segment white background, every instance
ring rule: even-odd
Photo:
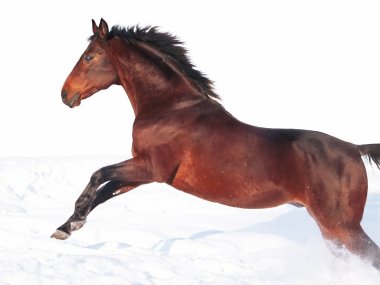
[[[304,208],[296,208],[288,205],[264,210],[246,210],[210,203],[155,183],[111,200],[91,213],[86,226],[64,242],[50,239],[50,234],[70,216],[75,201],[93,171],[102,166],[117,162],[130,155],[131,131],[133,112],[127,97],[121,87],[116,86],[101,92],[82,102],[80,107],[71,110],[61,102],[60,93],[63,83],[87,45],[87,39],[91,34],[91,18],[99,22],[101,16],[111,25],[155,25],[180,37],[184,42],[195,65],[212,79],[226,109],[243,121],[260,126],[319,130],[356,143],[380,142],[378,97],[380,93],[380,1],[300,1],[199,1],[126,1],[48,1],[36,0],[32,1],[0,1],[0,284],[128,284],[206,284],[273,285],[316,284],[379,285],[380,272],[353,256],[340,258],[329,252],[314,221]],[[376,243],[380,245],[380,185],[379,170],[368,168],[369,194],[362,226]],[[85,158],[68,155],[94,155]]]
[[[157,25],[184,41],[194,64],[211,79],[215,81],[216,90],[221,96],[223,105],[236,117],[251,124],[266,127],[297,128],[319,130],[355,143],[380,142],[379,120],[380,72],[380,1],[222,1],[63,1],[37,1],[1,1],[0,6],[1,41],[0,46],[0,156],[41,156],[50,155],[107,154],[130,155],[131,129],[133,114],[128,98],[121,87],[116,86],[96,94],[82,103],[79,108],[70,109],[61,102],[60,91],[63,83],[87,45],[87,39],[91,34],[91,18],[99,22],[102,16],[110,25]]]

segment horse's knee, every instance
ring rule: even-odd
[[[98,170],[93,173],[90,179],[91,186],[92,185],[97,185],[97,184],[99,185],[103,182],[101,182],[104,175],[104,173],[103,175],[104,171],[102,167],[101,169]]]
[[[105,166],[107,167],[103,167],[93,173],[90,179],[90,184],[94,187],[99,186],[104,183],[111,180],[116,180],[114,176],[115,172],[115,167],[113,166]]]

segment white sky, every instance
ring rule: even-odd
[[[110,25],[157,25],[184,41],[194,64],[211,79],[215,81],[216,89],[223,99],[222,103],[233,115],[245,122],[262,127],[300,128],[318,130],[355,143],[380,142],[379,100],[380,96],[380,1],[304,1],[193,1],[111,1],[0,1],[1,42],[0,47],[0,97],[0,156],[22,156],[100,154],[120,154],[130,156],[131,132],[133,114],[128,98],[121,87],[116,86],[96,94],[84,101],[78,108],[70,109],[61,102],[60,91],[63,83],[87,45],[87,39],[91,34],[91,18],[99,22],[102,16]]]

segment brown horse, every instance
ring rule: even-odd
[[[304,130],[259,128],[242,123],[226,111],[217,100],[218,96],[214,93],[211,82],[191,64],[181,42],[170,34],[158,32],[155,27],[138,28],[140,27],[122,28],[115,25],[110,31],[107,24],[102,18],[98,27],[92,20],[93,35],[89,38],[90,43],[64,84],[61,95],[64,103],[70,107],[78,106],[82,100],[113,84],[122,85],[128,95],[136,117],[133,128],[133,158],[117,164],[103,167],[93,174],[88,185],[75,203],[74,214],[51,236],[58,239],[65,239],[84,224],[87,216],[95,207],[111,198],[134,189],[140,185],[155,182],[166,183],[178,189],[210,201],[241,208],[267,208],[289,203],[305,206],[310,214],[316,221],[325,239],[371,261],[376,268],[380,269],[380,249],[367,235],[360,226],[367,195],[367,175],[361,156],[365,155],[380,167],[380,144],[368,145],[354,145],[323,133]]]

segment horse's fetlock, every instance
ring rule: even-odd
[[[71,231],[75,231],[78,230],[83,227],[83,226],[86,222],[86,221],[84,218],[83,220],[75,221],[71,222],[70,225]]]

